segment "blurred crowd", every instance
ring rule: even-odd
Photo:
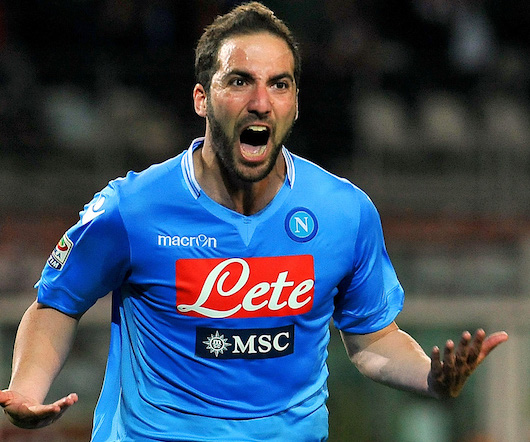
[[[30,168],[53,168],[58,162],[82,170],[105,170],[103,164],[111,155],[123,169],[137,169],[183,150],[192,138],[202,133],[202,121],[195,116],[191,107],[191,90],[193,86],[193,47],[204,26],[238,2],[226,0],[199,0],[191,2],[164,0],[57,0],[46,2],[31,0],[0,0],[0,158],[3,166],[23,170]],[[485,91],[499,90],[527,99],[529,92],[530,9],[524,0],[271,0],[263,1],[292,27],[301,42],[304,60],[301,94],[301,117],[292,136],[291,148],[326,166],[332,158],[353,155],[362,151],[352,116],[352,103],[366,91],[381,90],[394,92],[411,104],[426,90],[445,89],[472,98]]]

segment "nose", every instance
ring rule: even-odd
[[[268,115],[271,111],[271,99],[267,85],[255,84],[253,89],[252,94],[248,103],[248,111],[255,114],[259,116],[264,116]]]

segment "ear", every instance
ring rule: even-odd
[[[203,86],[198,82],[193,89],[193,95],[194,107],[195,111],[198,115],[202,117],[206,117],[207,107],[207,97],[206,92]]]

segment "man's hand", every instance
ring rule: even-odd
[[[51,404],[41,404],[34,400],[11,390],[4,390],[0,392],[0,404],[10,421],[15,425],[21,428],[30,429],[40,428],[48,425],[59,419],[68,408],[78,401],[78,395],[73,393]]]
[[[478,366],[494,348],[508,339],[508,335],[504,332],[497,332],[487,337],[484,330],[478,329],[473,338],[468,331],[463,332],[461,339],[455,351],[455,343],[449,339],[446,343],[442,362],[440,356],[440,351],[438,347],[434,347],[431,354],[431,369],[428,378],[429,390],[435,395],[440,398],[454,397],[458,396],[468,378]]]

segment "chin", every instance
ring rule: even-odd
[[[267,177],[270,173],[272,171],[274,162],[268,161],[266,164],[262,164],[258,166],[242,166],[236,167],[235,172],[238,178],[242,181],[250,183],[253,183],[261,181]]]

